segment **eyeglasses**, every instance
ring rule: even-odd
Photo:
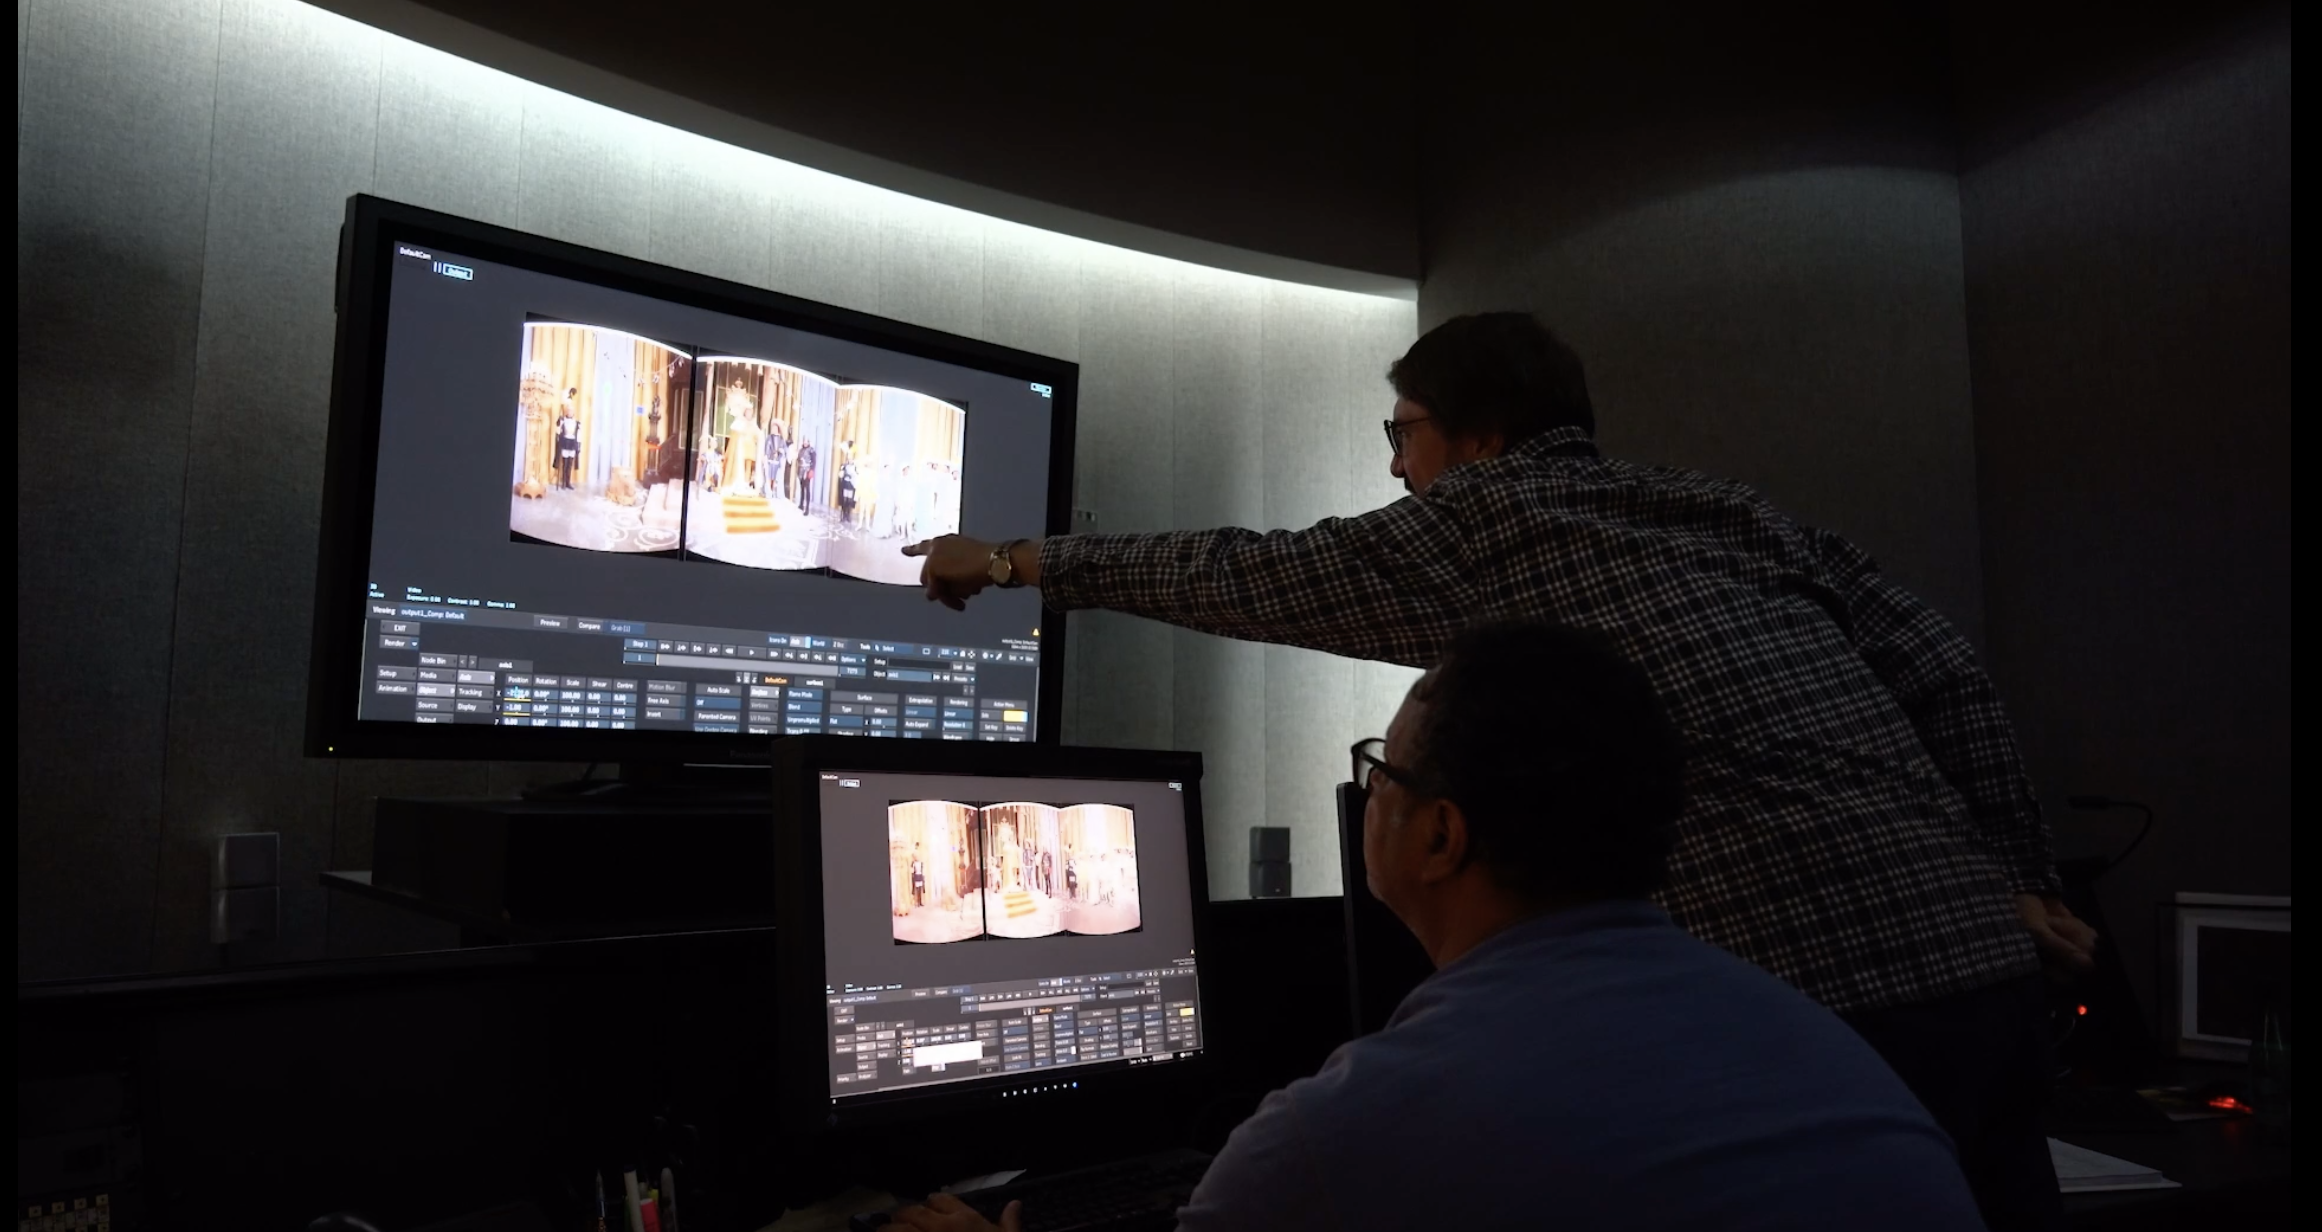
[[[1405,438],[1414,425],[1431,421],[1432,416],[1419,416],[1406,420],[1397,420],[1389,419],[1382,423],[1393,454],[1398,457],[1402,454]]]
[[[1426,791],[1423,780],[1417,773],[1389,764],[1384,757],[1386,741],[1382,738],[1372,738],[1356,742],[1350,749],[1352,770],[1351,781],[1367,794],[1375,788],[1374,777],[1383,777],[1411,791]]]

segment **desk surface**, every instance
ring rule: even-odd
[[[510,943],[534,943],[576,939],[573,934],[561,934],[553,930],[525,926],[477,912],[375,884],[370,870],[322,871],[318,879],[325,890],[333,890],[393,906],[428,918],[455,925],[467,932]]]
[[[530,944],[582,940],[598,940],[657,934],[726,931],[738,925],[711,921],[605,921],[575,924],[561,924],[520,921],[378,885],[371,870],[338,870],[319,873],[319,882],[324,888],[381,903],[461,928],[464,944]],[[739,927],[763,926],[742,923]]]
[[[2246,1117],[2180,1122],[2161,1132],[2062,1133],[2057,1138],[2101,1153],[2159,1169],[2179,1189],[2070,1194],[2064,1197],[2066,1225],[2076,1232],[2104,1232],[2208,1226],[2282,1226],[2288,1218],[2291,1180],[2288,1133],[2265,1130]],[[844,1232],[850,1214],[893,1208],[895,1198],[858,1189],[788,1214],[763,1232]],[[2260,1218],[2255,1224],[2238,1224],[2247,1215]],[[2268,1223],[2264,1216],[2279,1214],[2281,1223]]]
[[[2182,1188],[2065,1195],[2067,1223],[2075,1229],[2166,1227],[2184,1226],[2183,1219],[2197,1209],[2203,1222],[2223,1226],[2235,1215],[2276,1213],[2288,1218],[2291,1180],[2288,1131],[2268,1130],[2245,1117],[2179,1122],[2163,1132],[2074,1132],[2055,1135],[2062,1141],[2159,1170]]]

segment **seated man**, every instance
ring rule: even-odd
[[[1466,630],[1406,698],[1383,740],[1356,746],[1356,780],[1370,790],[1363,842],[1373,890],[1416,935],[1437,966],[1379,1033],[1343,1045],[1317,1074],[1275,1093],[1232,1135],[1178,1219],[1180,1230],[1516,1228],[1647,1230],[1976,1229],[1983,1227],[1948,1138],[1879,1056],[1840,1019],[1779,979],[1682,931],[1646,897],[1659,884],[1684,796],[1681,742],[1642,672],[1594,634],[1535,622]],[[930,1231],[990,1226],[948,1196],[898,1213],[900,1226]]]

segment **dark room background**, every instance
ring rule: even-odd
[[[323,7],[612,105],[748,121],[712,135],[814,166],[1061,231],[1251,273],[1416,299],[1416,329],[1473,309],[1528,307],[1566,335],[1586,359],[1608,449],[1745,479],[1799,516],[1853,537],[1977,641],[2008,698],[2067,856],[2125,842],[2125,821],[2067,815],[2066,793],[2103,793],[2153,804],[2162,828],[2103,888],[2133,978],[2152,974],[2152,905],[2174,891],[2289,892],[2289,8],[1780,4],[1744,14],[1565,5],[1516,25],[1496,6],[1400,5],[1271,18],[1220,4],[1120,13],[932,8],[909,22],[875,6],[654,5],[657,27],[712,21],[724,43],[764,50],[705,75],[698,39],[639,35],[637,7],[579,0],[555,10],[475,0],[343,0]],[[172,737],[140,707],[141,690],[168,690],[181,561],[168,534],[188,501],[183,412],[172,443],[135,425],[191,360],[151,349],[156,319],[203,292],[151,251],[183,242],[190,202],[144,192],[131,170],[81,250],[99,293],[59,291],[74,264],[20,236],[20,351],[110,355],[43,399],[20,377],[19,975],[24,980],[215,964],[193,880],[158,873],[154,845],[240,772],[231,746]],[[1323,317],[1292,314],[1315,345],[1246,362],[1327,366],[1340,429],[1379,417],[1377,360],[1409,340],[1409,310],[1348,324],[1360,340],[1334,343]],[[78,123],[129,126],[138,157],[160,167],[208,138],[192,121],[20,101],[20,169],[54,178]],[[1260,731],[1297,724],[1296,699],[1378,702],[1393,689],[1361,682],[1243,702],[1178,683],[1179,722],[1068,728],[1085,739],[1168,742],[1192,707],[1233,710]],[[323,767],[307,770],[323,798],[504,788],[553,768]],[[218,707],[282,763],[304,698],[224,671],[175,705]],[[72,86],[41,34],[44,0],[20,0],[20,79]],[[1172,351],[1134,371],[1199,393],[1212,358],[1178,334]],[[110,652],[75,615],[103,609],[143,657],[92,675],[71,663]],[[309,552],[295,506],[260,503],[258,548]],[[1290,522],[1336,508],[1252,500],[1250,518]],[[258,459],[318,457],[318,439],[285,450],[259,435],[240,443]],[[169,594],[104,592],[124,570],[163,580]],[[1330,498],[1357,507],[1392,496],[1379,477]],[[332,820],[284,814],[247,823],[291,835]],[[1239,650],[1179,645],[1177,662],[1236,663]],[[1206,516],[1182,491],[1143,524]],[[260,321],[237,362],[275,363]],[[188,20],[233,20],[236,7],[187,3]],[[1148,340],[1127,330],[1104,345],[1133,358]],[[1306,422],[1260,401],[1270,433]],[[1258,785],[1245,825],[1282,803]],[[303,940],[275,956],[321,956]]]

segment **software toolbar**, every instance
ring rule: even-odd
[[[841,985],[828,994],[832,1095],[841,1096],[973,1078],[1096,1064],[1143,1064],[1185,1057],[1201,1049],[1201,1024],[1193,963],[1189,958],[1177,967],[946,987],[859,989]]]
[[[682,731],[745,736],[808,733],[1020,742],[1032,738],[1039,652],[1036,639],[1016,639],[1000,647],[969,647],[689,626],[374,598],[369,601],[362,719],[584,729]]]

